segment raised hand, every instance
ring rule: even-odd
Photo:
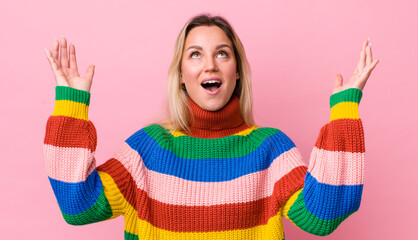
[[[334,84],[333,94],[345,90],[349,88],[357,88],[363,91],[363,89],[371,73],[376,66],[380,59],[373,60],[372,55],[371,45],[369,40],[365,40],[362,45],[360,56],[357,66],[353,74],[348,83],[343,85],[343,78],[341,74],[337,74]]]
[[[55,40],[52,52],[46,48],[45,51],[56,81],[57,86],[67,86],[81,90],[87,91],[89,92],[92,84],[92,80],[94,75],[95,65],[90,65],[87,69],[85,77],[80,77],[77,67],[76,56],[75,48],[73,44],[69,44],[69,58],[67,51],[67,42],[65,38],[61,38],[60,41]]]

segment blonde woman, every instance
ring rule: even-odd
[[[49,178],[64,218],[69,224],[80,225],[111,219],[123,215],[125,219],[125,239],[284,239],[283,216],[305,231],[318,235],[327,235],[334,231],[340,223],[359,208],[363,186],[364,142],[362,124],[358,114],[358,107],[366,81],[378,62],[372,59],[371,47],[367,40],[363,43],[359,60],[355,72],[349,81],[343,85],[341,74],[335,80],[333,93],[330,97],[331,119],[321,130],[311,155],[309,166],[305,166],[299,151],[291,140],[279,129],[258,126],[254,123],[252,112],[250,69],[242,43],[228,22],[223,17],[201,14],[188,21],[178,36],[168,76],[168,121],[144,127],[132,135],[122,144],[113,157],[96,168],[94,155],[96,147],[96,131],[88,116],[88,109],[94,66],[88,68],[85,77],[79,77],[74,44],[67,49],[66,38],[54,42],[52,51],[47,49],[46,53],[56,80],[56,95],[55,110],[47,122],[44,149]]]

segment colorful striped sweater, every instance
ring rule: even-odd
[[[156,124],[148,126],[136,132],[123,143],[112,158],[96,168],[95,156],[97,137],[94,125],[88,118],[90,93],[68,87],[57,86],[55,108],[47,123],[44,144],[44,151],[49,179],[65,221],[74,225],[81,225],[110,219],[123,215],[125,219],[125,239],[284,239],[282,216],[286,217],[299,228],[316,235],[327,235],[334,231],[340,223],[359,208],[363,186],[364,154],[365,150],[362,124],[358,114],[358,105],[363,94],[359,89],[351,88],[330,96],[331,121],[322,127],[311,155],[309,167],[305,166],[299,151],[290,138],[278,129],[254,126],[249,127],[243,124],[239,112],[239,100],[233,98],[219,113],[206,115],[204,110],[193,107],[196,118],[191,134],[170,131]],[[204,129],[205,123],[215,127]]]

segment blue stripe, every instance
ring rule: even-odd
[[[204,182],[216,182],[227,181],[249,174],[267,169],[272,164],[273,160],[283,153],[295,147],[295,144],[281,131],[265,139],[258,148],[245,156],[234,158],[200,159],[188,159],[179,157],[172,152],[158,145],[158,142],[147,134],[144,130],[140,130],[125,141],[125,142],[141,156],[146,167],[150,170],[165,174],[172,175],[186,180]],[[241,147],[237,144],[232,146],[235,148]]]
[[[318,218],[325,220],[330,220],[340,217],[359,209],[361,198],[363,187],[363,185],[341,185],[337,186],[318,182],[308,171],[305,178],[305,183],[303,191],[303,196],[307,210]]]
[[[103,187],[100,177],[97,171],[95,170],[87,177],[86,181],[81,182],[77,183],[69,183],[53,179],[49,177],[50,182],[53,189],[59,205],[61,209],[64,213],[72,215],[79,214],[85,211],[94,205],[98,198]]]

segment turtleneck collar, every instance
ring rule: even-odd
[[[239,99],[237,96],[233,95],[229,101],[222,109],[215,111],[209,111],[205,110],[200,107],[188,96],[188,100],[190,107],[189,112],[191,121],[189,125],[190,131],[189,135],[193,137],[204,138],[217,138],[229,136],[249,128],[245,123],[242,118],[240,112],[240,108]]]

